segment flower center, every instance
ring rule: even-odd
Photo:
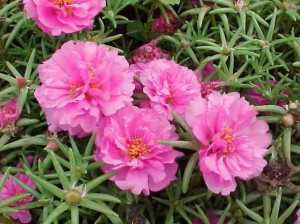
[[[221,150],[220,150],[217,152],[219,156],[225,156],[230,152],[232,151],[233,147],[233,143],[236,137],[234,133],[233,135],[233,129],[229,127],[226,127],[222,129],[220,133],[220,137],[226,142],[226,146]]]
[[[21,203],[26,202],[27,198],[23,198],[25,199],[21,199],[16,202],[17,203]],[[16,192],[14,195],[14,196],[18,196],[24,194],[20,192]]]
[[[221,138],[222,138],[228,143],[226,144],[231,144],[234,140],[235,139],[235,135],[231,132],[233,132],[233,129],[229,127],[224,128],[222,129],[220,134]]]
[[[129,155],[131,159],[138,159],[142,156],[148,155],[150,151],[149,150],[147,146],[143,141],[141,138],[137,138],[131,137],[132,138],[128,141],[127,142],[126,146],[128,154]]]
[[[54,4],[58,6],[59,7],[63,7],[64,5],[68,5],[72,4],[72,0],[54,0]]]
[[[86,84],[83,82],[71,82],[70,84],[70,88],[69,92],[70,96],[75,96],[79,88],[81,88],[85,86],[87,87],[85,91],[84,89],[84,94],[86,98],[90,99],[92,98],[92,94],[89,93],[89,90],[92,89],[98,89],[100,88],[100,84],[94,81],[95,82],[91,82],[91,80],[95,79],[96,70],[91,66],[89,64],[88,68],[89,72],[88,78],[90,82],[87,84]]]
[[[174,104],[174,97],[172,95],[168,95],[170,96],[167,96],[166,101],[167,104],[172,105]]]

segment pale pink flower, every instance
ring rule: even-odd
[[[152,30],[155,32],[159,32],[163,33],[172,34],[175,30],[180,24],[180,23],[179,19],[176,18],[172,12],[168,11],[166,13],[168,20],[168,22],[165,18],[162,13],[160,14],[158,18],[154,19],[152,26]]]
[[[97,122],[105,116],[111,115],[132,101],[131,96],[134,88],[133,79],[133,74],[129,69],[129,64],[123,56],[119,56],[117,50],[113,50],[105,45],[98,45],[92,42],[80,42],[76,43],[69,41],[53,54],[51,58],[38,67],[39,77],[43,84],[35,90],[35,96],[45,113],[50,132],[68,131],[70,135],[85,136],[96,130]]]
[[[15,183],[11,177],[8,177],[1,191],[0,192],[0,201],[3,200],[19,195],[27,193],[27,191],[25,190],[16,183]],[[25,209],[26,210],[20,210],[16,212],[11,212],[10,215],[13,219],[18,220],[22,223],[30,223],[32,218],[29,210]],[[19,174],[15,176],[22,182],[30,187],[30,188],[35,189],[36,187],[34,183],[32,181],[27,175],[23,174]],[[33,200],[33,196],[31,196],[16,202],[9,204],[9,207],[13,207],[23,205],[28,203],[32,201]],[[1,175],[0,178],[1,180]]]
[[[201,95],[200,91],[201,91],[200,83],[197,80],[197,78],[192,70],[188,69],[187,67],[181,66],[173,61],[163,59],[159,59],[151,62],[147,64],[143,71],[141,72],[140,79],[142,83],[145,87],[143,88],[143,92],[147,94],[150,99],[151,103],[151,107],[158,112],[162,114],[167,115],[169,119],[173,119],[170,113],[173,110],[180,114],[184,113],[186,108],[189,104],[191,100]]]
[[[106,164],[100,168],[106,173],[114,171],[118,171],[116,175],[111,178],[120,189],[125,190],[129,190],[134,194],[138,195],[142,193],[149,196],[150,191],[158,191],[166,187],[171,181],[175,180],[178,166],[175,159],[183,154],[174,150],[172,147],[159,144],[157,140],[174,140],[178,138],[174,128],[164,116],[159,114],[153,110],[146,108],[142,109],[132,106],[127,106],[105,120],[99,126],[96,139],[96,149],[94,155],[95,161],[102,161]]]
[[[55,36],[61,35],[63,34],[76,32],[93,26],[93,19],[101,10],[106,4],[106,0],[39,0],[23,0],[25,10],[30,17],[34,20],[42,31],[48,34]]]
[[[236,189],[236,184],[235,177],[244,180],[248,180],[261,174],[262,170],[267,164],[263,157],[267,153],[267,148],[270,144],[272,140],[271,136],[268,132],[269,128],[266,122],[262,120],[257,120],[256,116],[257,114],[256,109],[237,93],[221,94],[218,92],[214,92],[208,96],[207,103],[204,99],[198,103],[192,103],[187,111],[186,117],[192,117],[186,121],[191,125],[194,134],[202,145],[199,151],[199,163],[200,169],[203,174],[204,180],[207,186],[212,192],[227,195]]]
[[[297,213],[297,221],[296,219],[295,224],[300,224],[300,209],[298,209],[296,215]]]
[[[157,47],[158,40],[153,40],[148,43],[143,45],[136,50],[135,53],[132,58],[135,64],[136,63],[147,63],[155,59],[170,59],[170,55],[162,51],[161,48]]]
[[[4,103],[0,109],[0,129],[10,124],[14,124],[20,118],[20,114],[17,108],[17,103],[18,105],[17,99],[13,98]]]

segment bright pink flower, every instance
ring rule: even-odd
[[[8,177],[1,191],[0,192],[0,201],[3,200],[19,195],[27,193],[27,191],[25,190],[16,183],[15,183],[11,177]],[[30,223],[32,218],[30,213],[29,210],[21,210],[19,211],[10,213],[10,215],[13,219],[18,220],[22,223]],[[35,189],[36,187],[35,185],[27,175],[23,174],[19,174],[15,177],[17,178],[22,182],[30,187],[30,188]],[[9,207],[13,207],[23,205],[28,203],[32,201],[33,200],[33,196],[24,199],[10,204],[9,203]]]
[[[25,10],[29,16],[34,20],[42,31],[48,34],[55,36],[79,31],[85,28],[91,28],[93,25],[93,19],[101,10],[106,4],[106,0],[40,0],[23,0],[25,6]]]
[[[97,147],[95,151],[94,157],[96,161],[102,161],[106,163],[102,168],[105,173],[113,171],[118,171],[116,175],[111,178],[121,190],[128,190],[137,195],[142,194],[149,195],[150,191],[158,191],[166,187],[169,183],[175,179],[178,166],[175,159],[183,154],[172,149],[172,147],[158,144],[158,140],[164,139],[167,140],[174,140],[178,138],[174,128],[164,116],[159,114],[151,109],[141,109],[131,106],[127,106],[111,116],[106,118],[105,122],[101,122],[97,133],[96,144]]]
[[[30,166],[32,166],[36,157],[37,156],[31,155],[27,155],[26,158],[26,160]],[[16,166],[18,169],[22,169],[23,167],[22,163],[20,162],[22,161],[19,161]],[[44,156],[40,155],[38,158],[38,159],[43,160],[44,158]]]
[[[129,69],[129,64],[123,56],[119,56],[117,50],[114,50],[105,45],[97,45],[91,42],[81,42],[75,43],[69,41],[53,54],[51,58],[38,67],[39,77],[42,83],[35,92],[35,96],[45,113],[50,132],[67,131],[72,135],[85,136],[96,130],[96,127],[99,120],[106,116],[113,114],[118,110],[133,101],[131,97],[134,88],[133,81],[133,74]]]
[[[13,98],[11,99],[3,104],[3,105],[0,109],[0,128],[4,128],[6,126],[10,124],[14,124],[20,117],[20,114],[17,108],[17,99]]]
[[[192,70],[188,69],[187,67],[181,66],[174,62],[169,60],[159,59],[160,60],[155,60],[147,64],[140,76],[140,79],[143,85],[145,86],[143,90],[148,96],[151,102],[151,107],[159,113],[167,115],[171,119],[170,111],[173,110],[180,114],[184,113],[186,108],[189,104],[191,100],[201,95],[200,91],[201,89],[200,84],[197,80],[197,78]]]
[[[201,85],[201,93],[202,97],[206,97],[213,92],[218,91],[218,89],[225,86],[225,83],[221,81],[210,81],[206,82],[202,82]]]
[[[300,224],[300,209],[298,209],[296,215],[297,213],[297,221],[296,219],[295,224]]]
[[[245,93],[245,96],[250,100],[256,105],[266,105],[271,103],[261,95],[258,91],[253,88],[249,88]],[[279,100],[277,103],[278,106],[283,106],[287,104],[288,103],[284,100]],[[272,88],[274,88],[278,83],[278,81],[271,80],[270,83]],[[283,95],[288,96],[288,92],[286,90],[282,89],[280,89],[279,92],[280,93]],[[254,83],[256,86],[261,87],[261,84],[259,83]]]
[[[215,71],[215,68],[213,62],[211,62],[211,61],[207,63],[202,70],[202,73],[204,77],[208,76],[209,75]]]
[[[193,129],[193,132],[197,139],[201,142],[202,146],[199,150],[199,165],[207,186],[212,192],[227,195],[236,189],[236,184],[235,177],[244,180],[248,180],[261,174],[263,169],[267,163],[263,158],[272,140],[271,134],[267,133],[269,128],[266,122],[261,120],[257,120],[255,108],[237,93],[221,94],[217,91],[208,96],[207,103],[204,99],[198,103],[193,103],[187,111],[186,117],[193,117],[187,120]]]
[[[160,48],[156,46],[158,42],[157,40],[153,40],[146,44],[145,44],[138,48],[133,56],[133,59],[134,63],[147,63],[155,59],[170,59],[170,55],[166,53],[163,52]]]
[[[177,27],[178,27],[180,23],[178,19],[176,18],[172,12],[168,11],[167,12],[166,14],[168,18],[168,22],[165,18],[162,13],[161,13],[157,19],[154,19],[152,26],[152,30],[155,32],[160,32],[170,34],[172,34]]]
[[[197,69],[195,70],[194,71],[195,75],[196,75],[198,80],[200,81],[198,82],[202,82],[203,80],[203,78],[205,78],[215,71],[215,68],[213,63],[212,62],[208,62],[204,67],[202,70]],[[210,80],[212,81],[216,81],[218,80],[214,77]]]
[[[139,100],[139,107],[142,108],[151,108],[151,104],[150,100]]]
[[[205,212],[205,214],[207,217],[210,223],[211,224],[217,224],[220,218],[220,215],[216,214],[214,209],[207,209]],[[203,224],[198,220],[200,219],[195,218],[192,220],[192,224]],[[230,219],[231,218],[227,216],[224,221],[223,223],[226,224]]]
[[[198,5],[196,6],[200,5],[198,0],[190,0],[190,3],[194,5]]]

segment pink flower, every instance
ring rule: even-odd
[[[20,114],[17,108],[17,99],[13,98],[8,101],[6,101],[0,109],[0,127],[1,129],[10,124],[14,124],[20,118]]]
[[[215,71],[216,70],[213,63],[212,62],[208,62],[207,65],[206,63],[202,70],[197,69],[195,70],[194,71],[194,72],[198,79],[200,83],[201,82],[203,81],[203,78],[205,78]],[[218,80],[214,77],[214,78],[210,80],[214,81],[216,81]]]
[[[298,209],[296,215],[297,213],[297,221],[296,219],[295,224],[300,224],[300,209]]]
[[[254,88],[250,88],[245,92],[245,96],[252,102],[257,105],[266,105],[272,103],[265,98],[256,90]],[[278,106],[283,106],[287,104],[288,103],[284,100],[279,100],[277,103]],[[274,88],[278,83],[278,81],[271,80],[270,83],[272,88]],[[285,90],[284,89],[280,89],[279,92],[280,93],[283,95],[288,96],[288,92]],[[257,83],[254,83],[256,86],[261,87],[261,84],[256,82]]]
[[[211,62],[211,61],[207,63],[202,70],[202,73],[204,77],[208,76],[209,75],[215,71],[215,68],[213,62]]]
[[[27,193],[27,191],[25,190],[16,183],[15,183],[11,177],[8,177],[1,191],[0,192],[0,201],[3,200],[19,195]],[[22,223],[30,223],[32,218],[30,213],[29,210],[18,210],[20,211],[10,213],[10,215],[13,219],[18,220]],[[19,174],[15,177],[17,178],[22,182],[30,187],[30,188],[35,189],[36,187],[35,185],[27,175],[23,174]],[[29,197],[13,203],[9,204],[10,207],[13,207],[23,205],[28,203],[32,201],[33,200],[33,196]]]
[[[197,6],[200,5],[198,0],[190,0],[189,2],[192,4]]]
[[[206,185],[212,192],[227,195],[236,189],[236,184],[235,177],[244,180],[248,180],[261,174],[263,169],[267,163],[263,157],[267,153],[267,148],[270,144],[272,140],[271,135],[267,133],[269,128],[266,122],[261,120],[257,120],[255,108],[237,93],[221,94],[217,91],[208,96],[207,103],[204,99],[198,103],[192,103],[186,115],[190,117],[187,121],[192,128],[195,136],[201,142],[202,146],[199,150],[199,165],[203,175]]]
[[[119,56],[117,50],[113,50],[105,45],[97,45],[91,42],[81,42],[75,43],[69,41],[53,54],[51,58],[38,67],[39,77],[42,83],[35,92],[35,96],[45,113],[50,132],[67,131],[72,135],[85,136],[96,130],[97,123],[105,116],[111,115],[132,101],[131,96],[134,88],[133,81],[133,74],[129,69],[129,64],[123,56]]]
[[[166,53],[163,52],[160,48],[156,46],[158,42],[157,40],[153,40],[146,44],[145,44],[138,48],[133,56],[133,59],[134,63],[147,63],[155,59],[170,59],[170,55]]]
[[[106,0],[39,0],[23,0],[25,6],[25,10],[30,17],[34,20],[42,31],[46,33],[54,36],[58,36],[63,34],[76,32],[81,30],[85,28],[91,28],[93,24],[93,19],[101,10],[106,4]]]
[[[196,76],[195,76],[194,72],[186,67],[179,65],[173,61],[162,59],[158,59],[160,60],[155,60],[147,64],[141,74],[140,79],[143,85],[145,86],[143,90],[148,96],[151,102],[151,107],[158,112],[162,114],[166,115],[171,119],[170,111],[173,110],[180,114],[184,113],[186,108],[189,104],[191,100],[201,95],[200,92],[201,88]]]
[[[130,67],[131,70],[135,75],[139,80],[141,74],[146,66],[146,64],[144,63],[137,63],[135,64],[131,64]],[[143,85],[139,82],[135,80],[134,79],[135,91],[138,92],[142,92],[143,90]]]
[[[150,100],[139,100],[139,108],[151,108],[151,104]]]
[[[111,178],[120,189],[124,190],[128,190],[137,195],[142,194],[149,195],[150,191],[158,191],[166,187],[169,183],[175,179],[178,166],[175,159],[183,154],[172,149],[172,147],[158,144],[158,140],[164,139],[167,140],[174,140],[178,138],[174,128],[165,117],[152,110],[147,108],[141,109],[131,106],[127,106],[105,120],[99,126],[96,139],[96,149],[94,155],[95,161],[102,161],[107,164],[101,167],[104,172],[118,171],[116,175]]]
[[[152,26],[152,30],[155,32],[160,32],[170,34],[172,34],[177,27],[178,27],[180,23],[178,19],[176,18],[172,12],[168,11],[167,10],[166,14],[168,18],[168,22],[165,18],[162,13],[161,13],[157,19],[154,19]]]
[[[201,93],[202,97],[206,97],[210,94],[216,91],[218,91],[218,89],[224,87],[225,85],[225,83],[221,81],[210,81],[206,82],[202,82],[201,85]]]
[[[217,224],[220,218],[220,215],[216,214],[214,209],[207,209],[205,212],[205,214],[207,217],[210,223],[211,224]],[[192,224],[201,224],[201,222],[196,218],[195,217],[192,221]],[[228,223],[228,222],[230,219],[231,218],[227,216],[224,221],[224,224]]]
[[[32,166],[36,157],[37,156],[31,155],[27,155],[26,158],[26,160],[30,166]],[[16,168],[21,169],[23,168],[23,166],[21,162],[22,161],[19,161],[16,166]],[[44,158],[44,156],[40,155],[37,159],[43,160]]]

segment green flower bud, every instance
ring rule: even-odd
[[[72,205],[77,205],[81,200],[81,194],[78,190],[74,189],[69,189],[66,194],[66,201],[69,205],[74,206]]]

